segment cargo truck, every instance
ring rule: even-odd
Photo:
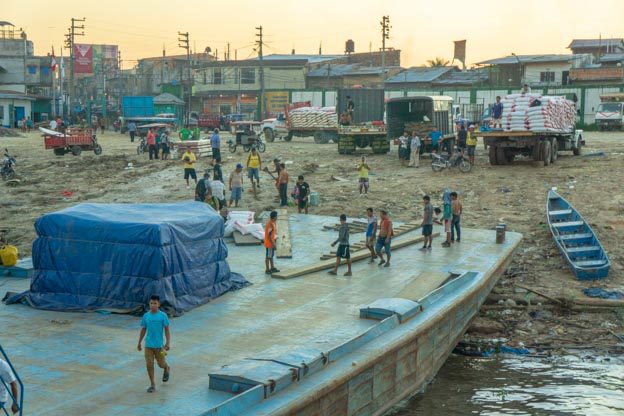
[[[420,137],[423,144],[420,149],[420,153],[429,153],[432,149],[431,139],[427,137],[435,126],[441,135],[439,146],[455,139],[455,125],[453,107],[453,98],[446,96],[415,96],[390,99],[386,104],[387,135],[389,140],[396,140],[406,131],[411,135],[415,130]]]
[[[619,130],[623,128],[624,124],[624,93],[614,93],[608,94],[600,95],[601,102],[599,105],[595,115],[595,123],[601,131],[610,130]]]

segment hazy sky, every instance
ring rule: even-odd
[[[264,26],[266,46],[265,53],[289,53],[293,47],[297,53],[317,53],[321,42],[323,53],[343,53],[346,39],[354,39],[356,52],[367,52],[371,43],[374,51],[381,47],[380,22],[382,15],[389,15],[392,27],[387,45],[402,50],[402,66],[419,65],[436,56],[452,59],[453,40],[467,39],[467,60],[468,64],[509,54],[569,53],[567,46],[572,38],[619,37],[624,37],[624,0],[600,0],[599,5],[586,0],[366,0],[249,0],[205,1],[191,0],[172,1],[156,0],[60,0],[52,1],[30,0],[2,0],[1,18],[25,29],[30,40],[34,41],[36,54],[46,54],[54,46],[58,56],[71,17],[86,18],[86,36],[76,38],[77,42],[119,44],[125,69],[134,66],[136,58],[161,55],[164,44],[167,54],[184,53],[177,45],[177,31],[189,31],[192,44],[201,52],[207,46],[217,49],[221,58],[228,41],[231,45],[231,58],[237,48],[239,60],[253,56],[254,26]]]

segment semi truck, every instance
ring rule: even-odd
[[[601,131],[610,130],[619,130],[623,128],[624,124],[624,93],[614,93],[610,94],[606,94],[600,95],[601,102],[595,114],[595,123]]]

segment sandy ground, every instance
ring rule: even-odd
[[[278,155],[286,162],[291,178],[303,173],[312,190],[321,194],[321,205],[310,209],[310,214],[337,215],[344,212],[350,217],[364,216],[365,207],[388,208],[393,218],[403,221],[421,218],[421,192],[431,195],[434,204],[440,204],[442,191],[447,186],[459,193],[464,206],[463,227],[494,228],[498,222],[505,222],[510,230],[524,233],[524,240],[510,268],[495,290],[499,297],[525,298],[534,304],[547,301],[513,286],[520,284],[554,297],[580,298],[584,287],[597,286],[610,289],[624,289],[624,194],[622,184],[624,177],[624,133],[585,133],[587,144],[583,154],[604,150],[605,157],[572,156],[570,152],[562,152],[555,165],[543,168],[533,167],[530,161],[519,161],[509,166],[490,166],[482,146],[478,147],[477,166],[467,175],[456,171],[432,172],[429,160],[422,160],[420,169],[400,167],[394,148],[390,156],[367,154],[372,171],[370,193],[362,198],[358,193],[356,165],[360,157],[338,155],[336,144],[316,145],[311,138],[297,138],[289,143],[278,140],[268,144],[262,160],[269,162]],[[85,151],[79,158],[69,155],[58,157],[44,147],[40,134],[33,132],[20,138],[0,138],[1,148],[8,148],[17,158],[18,183],[0,185],[0,229],[5,229],[5,236],[25,255],[29,255],[35,234],[33,224],[37,216],[81,202],[167,202],[193,199],[193,191],[185,188],[180,161],[149,161],[146,155],[137,157],[136,146],[127,136],[111,132],[97,136],[104,150],[100,157]],[[578,344],[607,345],[617,344],[617,339],[608,331],[623,332],[624,310],[615,308],[603,313],[570,313],[561,308],[547,309],[538,305],[525,308],[485,307],[476,323],[477,339],[504,337],[530,345],[538,343],[560,345]],[[545,210],[546,191],[555,186],[590,222],[609,254],[612,264],[610,278],[596,283],[576,281],[558,252],[546,225]],[[276,207],[274,181],[263,172],[260,191],[256,199],[246,185],[241,207],[259,212]],[[244,163],[246,156],[240,147],[236,154],[222,148],[226,177],[237,162]],[[199,159],[198,174],[210,166],[207,159]],[[443,250],[436,241],[434,249]],[[133,169],[125,169],[132,162]]]

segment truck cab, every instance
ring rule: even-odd
[[[289,132],[285,115],[281,113],[274,118],[269,118],[262,121],[261,126],[261,130],[264,134],[265,139],[269,142],[273,142],[276,137],[282,138],[287,137]]]
[[[601,102],[595,114],[595,122],[601,131],[608,130],[621,129],[624,124],[624,112],[623,110],[624,102]]]

